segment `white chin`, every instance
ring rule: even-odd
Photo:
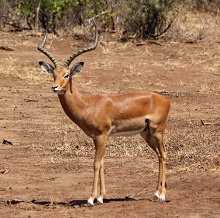
[[[64,95],[66,93],[64,91],[60,91],[57,90],[53,92],[59,95]]]
[[[64,95],[66,93],[62,91],[58,91],[57,94],[60,95]]]

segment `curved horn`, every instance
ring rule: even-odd
[[[98,29],[94,18],[92,19],[95,26],[95,40],[93,45],[87,48],[85,48],[81,50],[77,51],[77,52],[70,56],[64,64],[64,67],[68,67],[75,58],[80,55],[84,53],[95,49],[98,43]]]
[[[58,68],[58,63],[56,59],[47,51],[43,48],[46,42],[47,38],[47,31],[48,25],[46,22],[46,25],[44,37],[41,44],[39,45],[38,50],[42,52],[44,54],[52,61],[56,68],[57,66]]]

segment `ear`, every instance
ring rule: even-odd
[[[55,68],[50,65],[50,64],[42,62],[39,62],[39,64],[43,70],[47,72],[48,73],[53,73],[54,69]]]
[[[82,68],[84,64],[84,62],[81,62],[74,64],[70,71],[71,76],[81,71]]]

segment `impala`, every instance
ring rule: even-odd
[[[91,96],[85,96],[78,91],[73,81],[72,77],[82,69],[84,63],[80,62],[70,67],[71,62],[79,55],[95,49],[98,42],[98,31],[94,18],[93,21],[95,28],[95,40],[93,45],[87,48],[78,51],[69,57],[62,67],[56,60],[44,47],[47,37],[47,28],[46,28],[43,40],[38,49],[48,57],[53,62],[54,66],[44,62],[38,62],[43,70],[53,75],[54,81],[52,87],[52,91],[58,94],[58,97],[63,109],[69,118],[83,130],[93,140],[95,147],[94,170],[93,184],[91,196],[88,200],[88,205],[93,206],[95,198],[97,198],[97,203],[103,203],[103,198],[106,192],[104,177],[104,156],[107,139],[111,136],[127,136],[136,134],[140,134],[148,144],[157,154],[159,161],[159,173],[156,191],[154,195],[154,199],[158,199],[165,202],[166,186],[165,178],[166,174],[166,151],[163,142],[163,138],[170,108],[170,101],[167,97],[151,92],[140,92],[115,95],[106,95],[102,94]],[[97,196],[98,179],[100,178],[100,194]]]

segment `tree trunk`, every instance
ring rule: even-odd
[[[39,14],[41,3],[42,0],[40,0],[38,6],[36,10],[35,23],[35,29],[38,33],[39,29]]]

